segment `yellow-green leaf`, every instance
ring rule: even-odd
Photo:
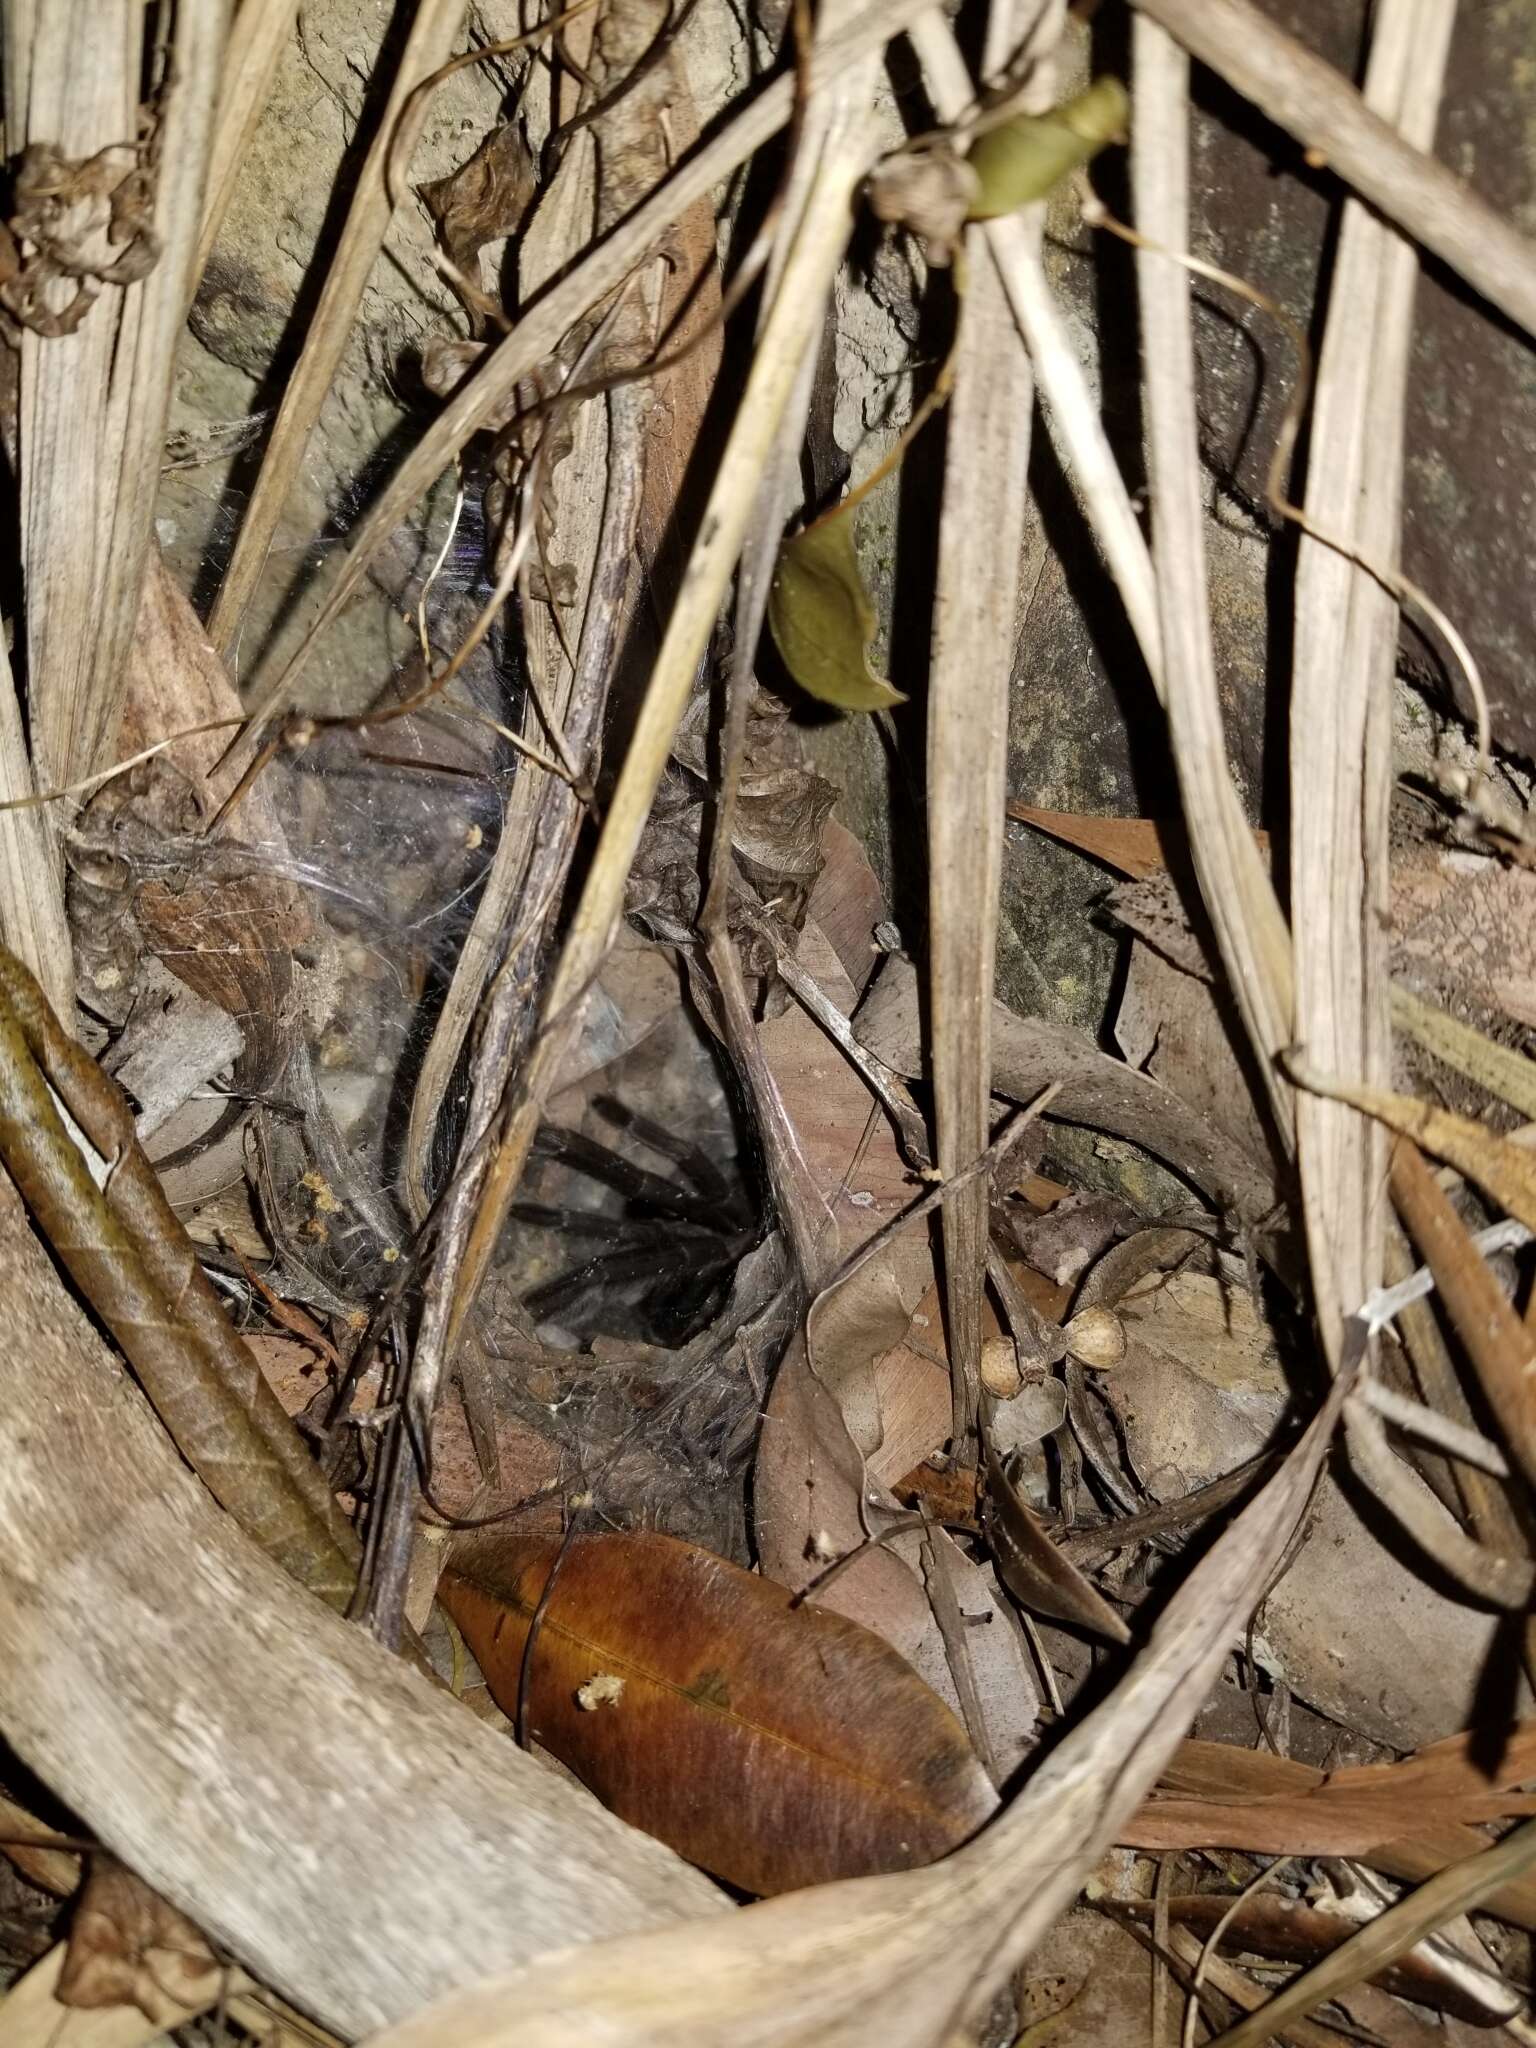
[[[864,586],[855,550],[852,515],[850,510],[819,521],[781,546],[769,598],[768,620],[781,657],[797,683],[819,701],[850,711],[873,711],[906,701],[904,695],[872,672],[867,656],[876,625],[874,609]]]
[[[1121,81],[1107,76],[1094,80],[1080,95],[1042,115],[1022,115],[980,135],[966,159],[978,178],[978,189],[968,217],[975,221],[1003,216],[1045,196],[1068,173],[1089,161],[1105,145],[1125,138],[1131,102]]]

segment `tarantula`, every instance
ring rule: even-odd
[[[593,1104],[604,1119],[674,1165],[676,1178],[650,1171],[630,1157],[586,1135],[548,1124],[535,1140],[535,1154],[598,1183],[623,1199],[619,1213],[528,1202],[514,1204],[510,1215],[525,1224],[549,1230],[565,1241],[585,1239],[596,1247],[563,1272],[526,1293],[525,1304],[540,1322],[556,1322],[577,1336],[614,1335],[674,1348],[685,1343],[717,1312],[737,1265],[762,1236],[763,1223],[747,1180],[728,1176],[701,1146],[605,1095]]]

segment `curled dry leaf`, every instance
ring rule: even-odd
[[[1297,1085],[1334,1100],[1342,1101],[1373,1117],[1463,1173],[1528,1228],[1536,1228],[1536,1161],[1528,1150],[1502,1138],[1479,1123],[1395,1092],[1356,1086],[1324,1074],[1293,1055],[1286,1064]]]
[[[1101,1371],[1111,1370],[1123,1361],[1127,1347],[1125,1328],[1119,1317],[1112,1310],[1091,1307],[1081,1311],[1070,1320],[1064,1332],[1069,1354],[1083,1364]]]
[[[884,1641],[837,1614],[793,1602],[790,1592],[697,1548],[653,1532],[577,1535],[566,1551],[536,1634],[528,1677],[527,1722],[532,1735],[578,1774],[613,1811],[742,1889],[766,1895],[844,1876],[914,1867],[946,1852],[976,1831],[995,1805],[990,1785],[955,1716]],[[472,1648],[503,1711],[516,1716],[529,1625],[560,1547],[558,1540],[500,1541],[470,1550],[444,1581],[440,1597]]]
[[[62,2005],[86,2008],[135,2006],[150,2020],[167,2026],[206,2008],[221,1968],[197,1926],[114,1858],[98,1852],[74,1913],[55,1994]]]
[[[420,187],[420,196],[434,219],[442,246],[452,266],[450,280],[464,301],[476,334],[484,331],[488,310],[497,303],[486,294],[480,251],[516,232],[530,205],[537,183],[531,157],[514,123],[503,123],[492,130],[473,154],[456,172]]]
[[[993,1456],[988,1467],[988,1533],[1001,1576],[1011,1592],[1028,1608],[1120,1644],[1130,1641],[1130,1630],[1078,1568],[1053,1544],[1001,1463]]]
[[[1115,77],[1101,77],[1072,99],[1044,114],[1018,116],[980,135],[966,160],[977,179],[977,191],[968,217],[980,222],[1008,214],[1046,196],[1061,179],[1087,162],[1109,143],[1126,138],[1131,104],[1125,86]]]
[[[876,624],[874,608],[865,588],[855,548],[852,511],[826,516],[781,546],[770,593],[768,615],[775,643],[794,680],[817,700],[847,711],[874,711],[906,701],[903,695],[870,670],[868,655]]]

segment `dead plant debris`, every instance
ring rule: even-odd
[[[1528,519],[1536,246],[1484,197],[1530,183],[1530,68],[1503,11],[1422,0],[1267,8],[1246,0],[756,0],[416,0],[386,32],[372,0],[2,0],[7,161],[0,217],[0,435],[10,496],[0,672],[0,1800],[0,2044],[206,2040],[761,2048],[1374,2040],[1530,2039],[1536,1739],[1532,861]]]

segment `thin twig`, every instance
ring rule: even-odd
[[[1265,1885],[1277,1880],[1294,1858],[1282,1856],[1264,1868],[1229,1904],[1203,1945],[1190,1983],[1181,2038],[1182,2048],[1194,2048],[1195,2030],[1199,2008],[1199,1994],[1224,1933],[1246,1903]]]
[[[1434,1273],[1439,1294],[1463,1342],[1484,1393],[1514,1457],[1530,1483],[1536,1484],[1536,1333],[1526,1327],[1499,1286],[1487,1262],[1473,1249],[1463,1224],[1415,1145],[1400,1137],[1391,1153],[1391,1187],[1393,1199],[1409,1232]]]
[[[1439,1873],[1363,1927],[1322,1962],[1301,1974],[1249,2017],[1215,2038],[1209,2048],[1258,2048],[1293,2019],[1375,1975],[1447,1921],[1474,1908],[1500,1886],[1524,1874],[1536,1860],[1536,1820],[1516,1828],[1495,1846]]]

